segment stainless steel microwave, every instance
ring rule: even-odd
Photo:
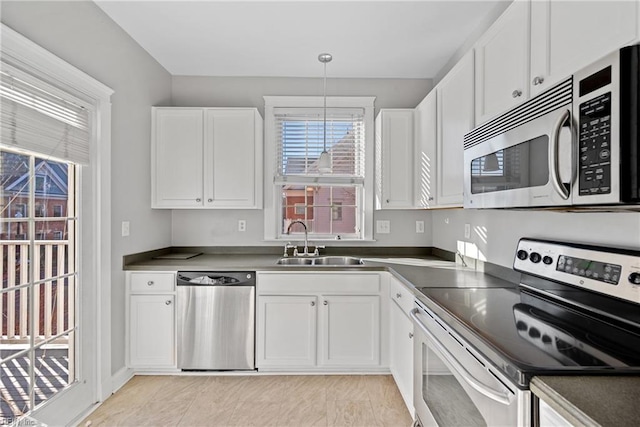
[[[583,205],[640,204],[640,105],[640,44],[616,51],[576,73],[543,93],[474,129],[464,136],[464,208],[543,207]]]

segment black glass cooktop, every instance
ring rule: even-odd
[[[423,303],[498,367],[520,385],[527,385],[531,375],[549,373],[564,373],[605,373],[640,372],[640,328],[634,322],[640,315],[635,305],[606,298],[606,302],[616,315],[612,317],[602,316],[596,311],[580,308],[591,304],[600,307],[597,295],[565,287],[536,292],[523,288],[423,288],[418,289],[427,298],[417,297]],[[565,299],[579,302],[577,307],[562,303]]]

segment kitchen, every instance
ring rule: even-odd
[[[152,106],[256,107],[264,118],[264,95],[319,95],[322,89],[319,83],[322,69],[315,58],[320,51],[309,52],[313,78],[298,81],[283,78],[217,77],[173,75],[167,71],[92,2],[44,3],[2,2],[2,22],[115,90],[112,97],[111,174],[105,191],[110,194],[108,229],[103,230],[101,264],[106,271],[102,288],[103,319],[109,319],[101,328],[101,397],[106,397],[123,383],[128,373],[126,362],[126,305],[127,295],[122,260],[123,256],[168,247],[186,247],[273,246],[264,241],[264,215],[261,210],[151,209],[150,152]],[[536,210],[411,209],[383,210],[373,212],[374,220],[389,221],[390,233],[375,233],[375,242],[361,242],[364,247],[433,247],[452,253],[461,252],[467,263],[480,265],[482,260],[511,269],[518,239],[525,236],[591,243],[608,246],[637,248],[640,234],[640,221],[637,212],[563,212]],[[458,48],[449,52],[442,68],[435,71],[431,79],[361,79],[345,80],[329,78],[328,95],[376,96],[376,108],[414,108],[449,72],[509,5],[497,3],[485,9],[485,19],[466,31],[466,37],[458,38]],[[130,237],[122,237],[122,222],[131,224]],[[333,50],[336,59],[328,65],[329,74],[340,65],[339,58]],[[328,249],[354,243],[323,242]],[[246,220],[246,232],[237,231],[238,220]],[[424,233],[415,233],[416,221],[423,221]],[[637,29],[638,12],[625,15],[636,20],[633,28]],[[632,41],[625,40],[613,46],[620,47]]]

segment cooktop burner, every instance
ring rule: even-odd
[[[420,288],[418,298],[447,324],[521,386],[526,386],[532,375],[550,373],[623,373],[627,372],[640,373],[640,299],[640,289],[627,289],[638,285],[628,285],[620,280],[618,284],[600,281],[587,282],[586,273],[571,274],[556,268],[561,259],[565,264],[569,256],[588,267],[590,259],[605,258],[609,264],[617,264],[617,277],[633,276],[640,259],[634,254],[624,253],[626,257],[635,259],[631,264],[609,253],[603,255],[592,247],[568,248],[562,244],[524,239],[520,243],[515,268],[523,273],[521,285],[511,288]],[[547,257],[546,269],[537,262],[530,263],[520,251],[535,252]],[[535,261],[543,257],[534,256]]]

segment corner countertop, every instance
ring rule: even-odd
[[[412,288],[429,287],[513,287],[514,284],[503,279],[433,256],[400,257],[388,256],[379,256],[373,257],[356,253],[349,254],[363,259],[364,264],[355,266],[312,266],[278,265],[277,261],[282,256],[273,254],[212,254],[204,253],[189,259],[156,259],[149,257],[126,263],[123,268],[130,271],[239,271],[247,270],[258,271],[298,271],[389,271],[396,277]]]
[[[573,425],[590,426],[614,427],[638,425],[640,418],[640,405],[638,405],[638,396],[640,396],[640,376],[539,376],[533,378],[530,385],[531,391]]]

